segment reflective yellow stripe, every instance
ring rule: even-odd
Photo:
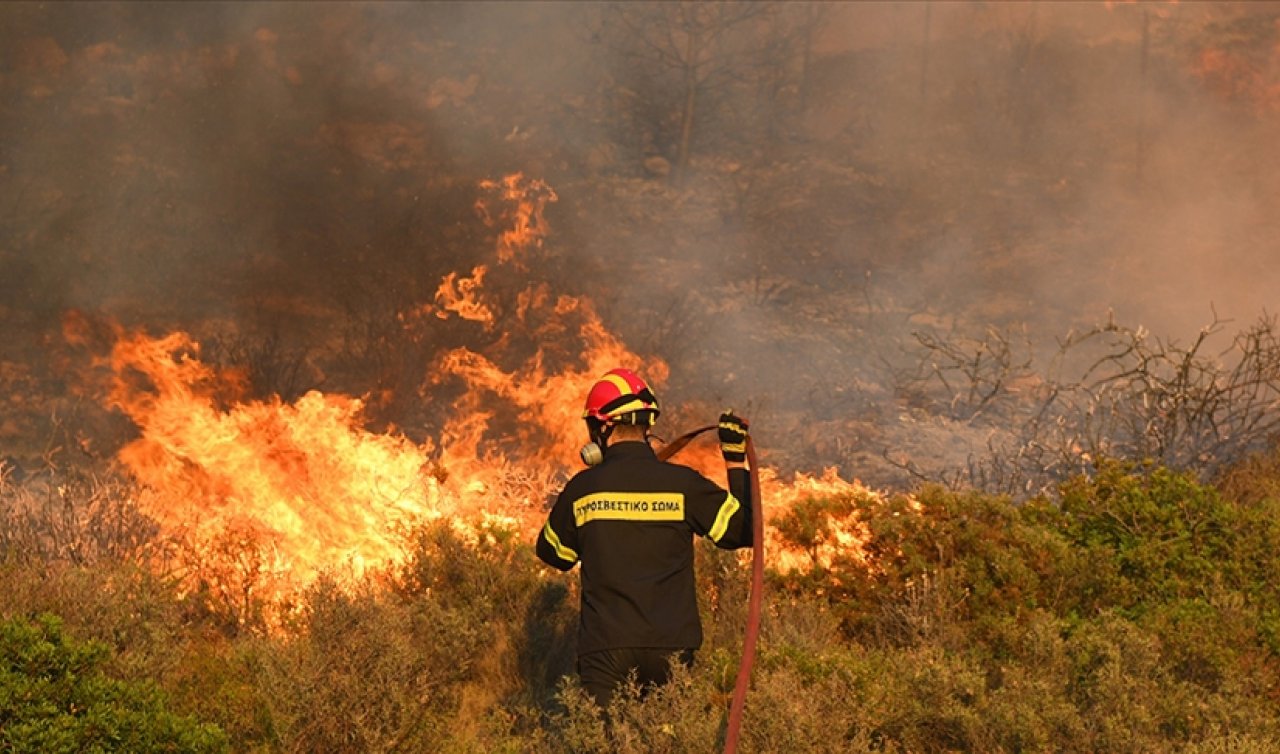
[[[573,503],[576,524],[580,527],[594,520],[615,520],[661,522],[684,521],[684,494],[673,492],[602,492],[584,496]]]
[[[613,409],[608,413],[612,417],[616,417],[624,414],[647,409],[653,409],[638,398]]]
[[[725,501],[720,508],[715,521],[708,534],[709,538],[713,541],[718,542],[725,534],[731,519],[741,506],[737,498],[732,493],[728,493]]]
[[[563,560],[572,563],[577,562],[578,558],[578,554],[572,549],[563,545],[548,521],[544,527],[543,532],[543,536],[551,545],[557,556]]]
[[[722,450],[730,452],[738,452],[745,453],[746,449],[746,437],[747,433],[744,427],[737,423],[727,421],[723,421],[718,424],[719,428],[743,435],[743,439],[737,443],[726,443],[722,442]]]

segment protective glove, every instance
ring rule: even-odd
[[[726,411],[719,417],[718,434],[722,455],[727,463],[744,463],[746,458],[746,442],[748,435],[748,425],[747,421],[735,415],[731,409]]]

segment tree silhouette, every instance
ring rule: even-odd
[[[599,38],[620,56],[622,76],[637,98],[638,117],[653,135],[655,148],[673,158],[676,180],[686,171],[700,131],[713,113],[733,120],[735,128],[761,129],[771,136],[777,133],[780,102],[784,92],[800,93],[812,33],[823,16],[822,10],[806,4],[767,2],[680,2],[672,3],[615,3],[604,8]]]

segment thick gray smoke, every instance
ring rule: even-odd
[[[473,211],[477,181],[523,170],[557,190],[547,262],[528,273],[570,293],[588,293],[631,346],[672,363],[672,391],[698,401],[743,403],[779,427],[818,427],[774,444],[836,462],[875,440],[832,440],[833,417],[861,415],[892,423],[905,408],[884,375],[905,360],[912,330],[974,333],[990,327],[1021,329],[1040,343],[1109,316],[1172,338],[1188,338],[1216,316],[1245,324],[1276,303],[1280,196],[1277,4],[901,4],[324,3],[4,4],[0,10],[0,313],[15,333],[1,358],[19,364],[70,307],[158,330],[216,324],[314,345],[392,338],[400,313],[430,300],[442,274],[467,269],[492,250],[492,235]],[[369,391],[422,364],[392,364],[371,385],[354,376],[342,389]],[[690,67],[691,39],[713,39]]]

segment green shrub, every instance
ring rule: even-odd
[[[982,621],[1039,607],[1060,605],[1070,592],[1063,580],[1075,580],[1075,555],[1055,527],[1060,515],[1044,503],[1018,507],[1006,498],[976,493],[959,493],[939,487],[925,487],[913,498],[899,496],[888,500],[860,499],[852,509],[849,503],[801,503],[802,517],[811,518],[816,510],[825,513],[851,510],[868,532],[862,547],[873,566],[852,557],[834,558],[829,568],[774,578],[775,585],[790,595],[820,593],[828,596],[850,637],[905,645],[933,639],[966,647],[974,638],[966,632],[952,631],[960,622]],[[793,511],[783,516],[781,530],[789,545],[805,549],[813,545],[803,538],[812,534],[822,535],[822,527],[797,522]]]
[[[877,745],[890,744],[914,751],[1148,751],[1239,740],[1271,741],[1277,733],[1276,689],[1280,687],[1280,609],[1275,574],[1280,572],[1280,508],[1266,497],[1241,505],[1189,475],[1154,466],[1103,462],[1096,477],[1069,481],[1058,501],[1042,499],[1019,504],[998,496],[929,487],[906,499],[811,502],[783,530],[792,545],[803,550],[826,530],[816,514],[840,516],[851,509],[865,529],[867,561],[834,558],[829,567],[800,574],[771,574],[777,601],[804,602],[820,596],[843,628],[838,641],[870,652],[849,666],[871,678],[846,690],[864,708],[855,725]],[[832,676],[824,652],[787,632],[781,632],[786,672],[811,681]]]
[[[0,751],[48,754],[58,752],[226,752],[227,740],[221,729],[168,711],[166,696],[151,683],[117,681],[101,672],[109,650],[97,642],[78,642],[64,635],[60,619],[45,614],[33,622],[13,618],[0,624]]]
[[[236,752],[269,751],[278,746],[280,738],[268,693],[267,672],[264,666],[264,657],[272,655],[280,647],[276,641],[265,638],[241,638],[232,641],[218,632],[205,631],[187,636],[181,642],[184,654],[162,681],[175,706],[185,710],[200,710],[202,717],[219,726],[233,743]]]
[[[474,630],[483,649],[471,679],[490,689],[489,699],[474,699],[482,707],[510,701],[546,706],[556,696],[561,676],[573,671],[577,624],[577,574],[562,575],[547,568],[535,557],[532,542],[521,539],[514,530],[491,527],[474,542],[466,541],[446,523],[429,525],[416,534],[409,557],[394,586],[403,601],[423,609],[448,611]]]
[[[1096,479],[1077,478],[1064,486],[1061,507],[1067,519],[1065,533],[1073,543],[1091,555],[1089,562],[1106,566],[1096,570],[1089,594],[1094,603],[1082,605],[1084,609],[1118,608],[1139,613],[1145,604],[1201,595],[1219,577],[1238,580],[1234,546],[1242,534],[1244,521],[1238,506],[1224,500],[1214,489],[1197,483],[1191,475],[1159,467],[1144,468],[1116,462],[1101,462]]]

